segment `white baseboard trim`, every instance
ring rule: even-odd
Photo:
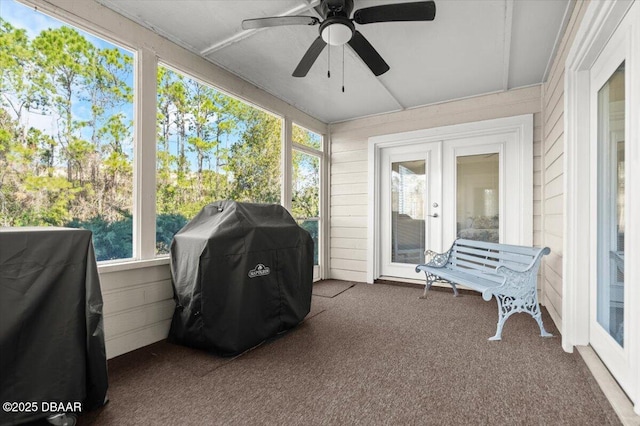
[[[640,416],[636,415],[632,403],[617,383],[591,346],[576,346],[579,353],[585,362],[591,373],[615,411],[623,425],[628,426],[640,426]]]

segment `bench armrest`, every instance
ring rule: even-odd
[[[529,293],[537,291],[537,275],[542,256],[550,252],[549,248],[546,247],[538,253],[527,268],[523,270],[511,268],[503,265],[496,268],[496,273],[504,277],[504,281],[501,285],[484,290],[482,296],[485,301],[489,301],[494,294],[497,294],[519,298],[527,296]]]
[[[443,267],[448,263],[450,256],[452,248],[449,249],[449,250],[443,253],[438,253],[434,251],[430,250],[425,250],[425,263],[417,266],[416,268],[416,272],[420,271],[419,266],[426,266],[439,268]]]
[[[438,253],[431,250],[425,250],[425,264],[429,266],[438,267],[443,267],[448,262],[450,255],[451,251],[450,250],[444,253]]]

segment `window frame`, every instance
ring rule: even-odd
[[[133,169],[134,195],[132,215],[133,219],[133,258],[100,262],[97,267],[100,273],[118,272],[169,264],[169,256],[155,257],[155,224],[156,124],[157,68],[159,63],[213,87],[223,93],[283,119],[283,138],[281,173],[281,203],[290,210],[291,176],[290,169],[292,142],[292,122],[320,135],[323,139],[321,186],[321,214],[327,219],[326,193],[328,180],[327,155],[328,125],[207,60],[150,30],[95,2],[74,2],[72,6],[62,0],[15,0],[20,3],[68,24],[83,30],[134,53],[134,165]],[[326,254],[319,253],[321,259],[327,259]]]

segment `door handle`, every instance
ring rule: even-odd
[[[427,215],[427,216],[435,218],[439,217],[438,213],[434,213],[433,215]]]

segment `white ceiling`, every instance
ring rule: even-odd
[[[148,0],[97,0],[102,4],[145,26],[321,120],[328,123],[541,83],[545,81],[559,35],[565,23],[570,0],[436,0],[436,19],[431,22],[402,22],[356,25],[357,29],[366,37],[392,68],[386,73],[376,78],[350,47],[346,47],[344,67],[345,93],[342,93],[342,47],[331,48],[331,79],[327,78],[328,52],[324,50],[305,78],[297,78],[290,76],[309,46],[318,35],[318,26],[293,26],[244,31],[241,27],[242,19],[295,14],[319,16],[313,7],[318,5],[319,0],[176,0],[170,1]],[[391,4],[393,0],[355,0],[354,10],[374,5]]]

